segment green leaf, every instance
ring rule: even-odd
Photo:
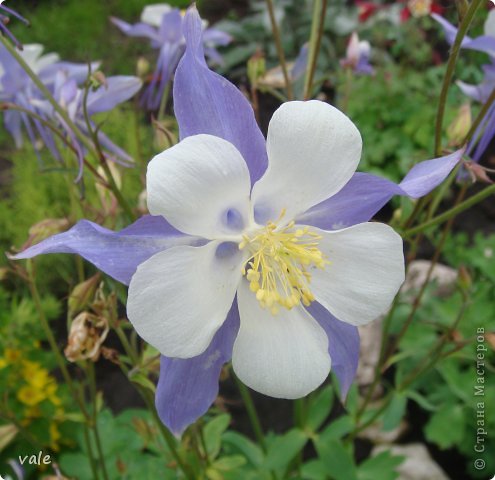
[[[466,421],[462,407],[458,405],[447,405],[432,415],[424,430],[427,439],[436,444],[442,449],[447,449],[461,443],[464,435]]]
[[[405,414],[407,403],[407,397],[403,394],[399,393],[395,393],[388,407],[386,408],[383,419],[383,430],[387,432],[392,430],[396,428],[400,423]]]
[[[319,458],[326,468],[330,477],[334,480],[358,480],[356,467],[352,455],[346,450],[341,442],[334,440],[328,442],[324,442],[319,439],[315,440],[315,445]]]
[[[218,460],[214,462],[213,467],[218,470],[227,471],[236,469],[246,464],[246,458],[240,455],[233,455],[229,456],[223,457]]]
[[[327,426],[320,436],[321,442],[326,442],[339,439],[353,430],[353,423],[351,417],[347,415],[344,415],[330,423],[328,427]]]
[[[331,411],[333,404],[334,395],[331,386],[326,386],[309,402],[308,413],[306,424],[306,426],[314,432],[317,431],[327,418]]]
[[[327,480],[328,476],[327,470],[324,464],[321,460],[311,460],[302,465],[301,472],[302,478],[305,480]]]
[[[61,456],[59,460],[59,464],[61,469],[65,475],[76,478],[79,480],[92,480],[93,477],[88,457],[81,453],[66,453]]]
[[[154,395],[156,391],[156,387],[154,383],[143,373],[138,371],[138,372],[132,374],[130,378],[131,382],[135,383],[149,390],[150,390]]]
[[[378,479],[383,480],[396,480],[399,476],[395,469],[403,462],[405,457],[399,456],[394,456],[388,451],[384,451],[373,457],[366,460],[358,466],[358,480],[374,480]]]
[[[260,467],[263,461],[264,457],[263,452],[259,446],[254,443],[246,437],[236,432],[228,431],[223,434],[222,439],[224,445],[230,445],[240,453],[242,453],[252,465],[256,467]]]
[[[406,394],[410,399],[414,401],[425,410],[431,412],[436,411],[440,408],[439,407],[430,402],[425,396],[418,392],[414,390],[410,390],[406,392]]]
[[[203,430],[206,447],[208,455],[210,459],[215,459],[220,451],[221,445],[221,440],[222,434],[228,427],[231,420],[230,415],[226,414],[221,414],[210,421],[206,425]]]
[[[282,436],[278,436],[269,446],[266,459],[262,466],[266,470],[278,470],[286,468],[290,462],[303,448],[307,441],[307,436],[300,429],[293,429]]]

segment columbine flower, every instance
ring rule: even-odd
[[[165,91],[185,50],[185,41],[182,31],[183,17],[180,10],[165,4],[156,4],[145,7],[141,16],[141,22],[133,25],[116,18],[110,19],[126,35],[136,37],[145,37],[151,39],[151,46],[160,51],[155,72],[142,98],[142,104],[149,110],[157,110]],[[209,28],[203,23],[204,30],[202,40],[206,54],[212,61],[218,64],[222,64],[222,59],[215,47],[224,46],[231,42],[231,37],[220,30]]]
[[[9,104],[13,104],[36,114],[40,113],[35,103],[43,100],[42,95],[26,73],[5,48],[0,45],[0,101]],[[77,83],[81,83],[86,79],[88,72],[88,66],[83,64],[77,64],[59,61],[59,57],[56,53],[43,54],[43,46],[38,44],[25,45],[24,49],[20,54],[29,66],[50,91],[54,92],[57,73],[62,72]],[[26,130],[28,136],[37,154],[39,150],[36,132],[56,160],[61,158],[50,129],[37,120],[30,117],[28,113],[16,111],[15,109],[6,109],[4,113],[4,125],[13,138],[17,148],[21,148],[23,144],[22,127]],[[97,68],[100,63],[93,63],[91,68]]]
[[[486,53],[495,58],[495,10],[491,10],[484,25],[484,35],[474,38],[474,39],[466,35],[461,42],[461,48],[474,50]],[[454,43],[458,29],[441,16],[434,12],[431,16],[441,25],[446,36],[446,39],[451,46]]]
[[[466,154],[471,157],[474,162],[478,162],[495,135],[495,103],[492,103],[475,132],[467,148]],[[489,97],[495,88],[495,58],[490,65],[484,65],[483,68],[485,74],[483,82],[478,85],[473,85],[458,81],[457,84],[466,95],[474,100],[483,104],[487,102]]]
[[[110,111],[119,104],[131,98],[141,89],[142,83],[138,77],[128,76],[114,76],[106,78],[104,83],[95,90],[90,90],[87,96],[86,107],[89,118],[98,113]],[[53,95],[55,99],[67,113],[71,121],[85,134],[90,136],[86,119],[84,113],[84,91],[78,87],[76,79],[69,77],[66,72],[60,71],[56,76]],[[33,105],[47,118],[57,122],[66,133],[79,159],[79,172],[76,182],[81,178],[83,170],[83,164],[84,148],[80,143],[76,135],[47,100],[32,100]],[[105,149],[109,159],[128,167],[133,161],[131,157],[99,130],[97,136],[101,147]],[[92,131],[97,129],[91,124]]]
[[[486,53],[490,55],[491,59],[491,63],[483,66],[485,76],[483,82],[478,85],[471,85],[461,81],[456,82],[465,94],[474,100],[481,103],[485,103],[495,88],[495,10],[491,10],[484,25],[484,35],[472,39],[466,36],[461,43],[461,47]],[[479,161],[495,134],[495,104],[492,104],[473,136],[467,148],[466,152],[475,162]],[[438,15],[432,15],[442,26],[446,35],[447,41],[452,45],[457,34],[457,28]]]
[[[372,75],[374,71],[373,67],[369,63],[371,48],[368,41],[360,41],[357,33],[353,32],[349,41],[346,52],[346,58],[341,60],[341,65],[345,68],[351,68],[356,74]]]
[[[13,257],[28,258],[44,253],[67,252],[78,253],[112,277],[130,286],[128,313],[137,330],[166,356],[162,356],[156,403],[161,420],[175,433],[180,433],[207,410],[218,394],[218,378],[223,365],[233,356],[234,369],[246,383],[262,393],[293,399],[308,393],[324,381],[331,367],[339,379],[344,397],[355,375],[359,350],[359,338],[356,326],[367,322],[386,310],[403,279],[402,240],[389,226],[366,222],[395,194],[421,197],[438,185],[458,163],[463,152],[417,164],[400,184],[363,173],[354,173],[361,153],[361,138],[354,124],[339,110],[319,101],[284,103],[272,118],[266,143],[256,123],[251,105],[236,87],[206,67],[202,45],[202,23],[194,7],[185,16],[184,27],[187,49],[175,75],[174,107],[183,141],[151,160],[148,173],[148,205],[154,216],[145,216],[117,234],[84,219],[66,233],[56,235]],[[337,224],[347,228],[334,231]]]
[[[4,14],[6,14],[15,17],[23,22],[28,25],[30,23],[26,19],[13,10],[4,5],[3,6],[3,2],[0,2],[0,34],[5,35],[10,39],[19,50],[22,50],[23,46],[12,34],[7,27],[10,20],[10,18]]]

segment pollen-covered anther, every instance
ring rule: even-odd
[[[284,227],[280,228],[276,225],[283,217],[284,211],[276,222],[270,222],[251,236],[244,235],[238,249],[248,249],[251,255],[247,261],[242,271],[248,282],[251,291],[255,294],[258,301],[262,307],[268,309],[274,315],[278,314],[280,307],[291,309],[301,304],[308,307],[315,298],[309,287],[311,275],[308,269],[314,267],[324,269],[329,262],[318,247],[321,236],[306,227],[295,229],[295,223],[291,222]]]

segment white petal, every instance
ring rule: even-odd
[[[331,363],[328,351],[328,339],[325,332],[303,307],[288,310],[282,308],[277,316],[261,308],[254,294],[250,291],[246,281],[242,281],[238,291],[238,302],[240,318],[240,329],[233,348],[233,367],[236,374],[246,385],[259,392],[273,397],[293,399],[303,397],[318,387],[328,376]]]
[[[28,44],[23,46],[23,50],[19,53],[35,73],[39,73],[39,69],[37,67],[37,62],[43,51],[44,47],[40,44]]]
[[[404,280],[404,260],[402,239],[391,227],[380,223],[363,223],[342,230],[329,232],[311,228],[323,236],[318,246],[330,262],[324,270],[312,268],[310,288],[316,299],[339,320],[355,325],[364,325],[386,312]]]
[[[48,54],[41,56],[36,63],[36,67],[38,72],[39,72],[46,67],[51,65],[59,61],[60,60],[60,56],[58,54],[54,53],[48,53]]]
[[[170,12],[173,8],[167,4],[153,4],[145,7],[142,12],[141,17],[141,21],[155,27],[160,27],[163,15]]]
[[[209,135],[189,136],[173,147],[154,157],[149,164],[147,175],[148,209],[154,215],[162,215],[175,227],[182,232],[211,239],[240,232],[240,224],[246,225],[250,217],[250,178],[247,166],[239,151],[230,143],[220,138]],[[238,222],[229,222],[229,214],[238,217]]]
[[[258,222],[263,223],[268,220],[276,220],[284,208],[287,212],[285,218],[289,221],[296,216],[338,192],[347,182],[355,171],[360,159],[362,144],[360,133],[350,119],[336,108],[324,102],[314,100],[306,102],[295,101],[285,103],[276,111],[271,120],[268,131],[267,148],[269,163],[266,173],[254,186],[252,196]]]
[[[484,25],[484,34],[488,36],[495,37],[495,10],[491,10],[489,13]]]
[[[139,266],[130,283],[127,307],[128,316],[139,335],[163,354],[170,357],[189,358],[199,355],[208,347],[214,334],[223,323],[232,304],[237,286],[241,277],[242,256],[237,247],[231,251],[231,255],[217,255],[218,242],[211,242],[201,247],[180,246],[158,253]]]

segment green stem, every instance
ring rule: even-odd
[[[90,390],[90,394],[92,405],[92,427],[96,442],[96,444],[99,460],[99,464],[102,470],[104,480],[109,480],[109,478],[106,467],[105,458],[101,443],[98,424],[97,397],[97,392],[94,365],[92,361],[88,359],[87,364],[87,375],[89,383]]]
[[[438,105],[435,128],[435,154],[440,156],[441,152],[443,121],[445,112],[447,97],[448,93],[454,73],[462,42],[465,37],[476,12],[479,7],[486,2],[484,0],[473,0],[460,24],[456,37],[449,56],[446,72],[443,82]]]
[[[291,81],[288,71],[287,64],[283,47],[279,28],[276,21],[274,9],[273,0],[266,0],[267,5],[274,38],[277,51],[286,87],[288,100],[293,100],[293,93]]]
[[[265,453],[267,449],[266,444],[260,420],[250,393],[247,387],[239,380],[237,376],[233,373],[234,378],[244,403],[255,435],[259,444]]]
[[[447,221],[452,218],[475,205],[491,195],[495,193],[495,185],[491,185],[454,207],[426,222],[408,230],[403,233],[403,237],[407,238],[422,232],[432,227]]]
[[[36,307],[41,324],[47,338],[47,340],[55,356],[59,368],[74,398],[86,420],[90,420],[87,410],[78,393],[72,380],[59,349],[46,317],[43,311],[41,301],[34,277],[32,260],[27,260],[28,284],[30,291]]]
[[[402,338],[411,324],[420,305],[424,294],[429,283],[434,269],[438,261],[443,250],[444,246],[454,222],[455,216],[449,218],[443,230],[440,240],[436,248],[432,259],[425,279],[423,282],[419,292],[413,301],[413,305],[409,315],[403,324],[399,333],[390,346],[386,358],[388,359],[393,353],[398,346]],[[456,200],[456,205],[461,203],[467,190],[467,184],[460,191]],[[383,364],[382,371],[386,370],[388,366],[384,360]]]
[[[92,146],[102,167],[105,172],[106,179],[111,190],[122,208],[131,222],[135,220],[135,217],[130,206],[122,194],[116,183],[105,156],[101,149],[97,132],[93,130],[93,128],[87,108],[87,100],[89,92],[89,85],[86,85],[82,104],[83,108],[83,113],[88,130],[92,138],[93,142]]]
[[[169,430],[165,427],[158,416],[154,404],[154,400],[150,391],[136,384],[134,385],[138,390],[146,404],[148,409],[152,414],[154,421],[174,458],[188,479],[194,479],[188,467],[181,458],[176,446],[176,440]],[[134,351],[129,342],[125,333],[119,325],[115,325],[114,329],[118,336],[124,348],[124,349],[134,365],[138,365],[140,361],[138,353]],[[121,364],[121,368],[128,374],[129,370]]]
[[[91,442],[89,434],[89,428],[87,424],[85,422],[84,427],[84,439],[88,453],[89,460],[90,466],[93,476],[94,480],[99,480],[100,477],[97,468],[91,444]]]
[[[312,24],[309,45],[309,56],[304,85],[304,99],[308,100],[311,96],[315,71],[316,69],[317,59],[319,52],[324,29],[325,18],[325,14],[327,6],[327,0],[314,0],[313,7],[313,11]]]
[[[448,341],[453,331],[455,331],[464,315],[468,302],[467,298],[464,298],[463,303],[458,313],[454,322],[447,332],[444,333],[426,355],[423,360],[408,376],[399,386],[397,390],[400,392],[404,390],[418,378],[432,368],[435,364],[443,355],[443,348]]]

